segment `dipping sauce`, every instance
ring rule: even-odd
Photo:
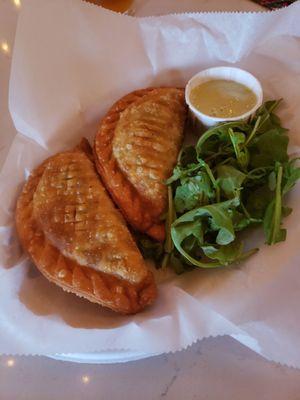
[[[210,80],[200,84],[192,89],[190,95],[190,102],[201,112],[209,116],[220,118],[230,118],[239,116],[251,110],[255,105],[257,101],[257,97],[253,91],[244,85],[234,81],[221,79],[217,80]]]

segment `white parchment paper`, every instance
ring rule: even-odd
[[[17,31],[10,86],[10,110],[18,133],[11,147],[0,176],[0,353],[30,354],[78,353],[125,349],[154,353],[180,350],[204,337],[228,334],[269,359],[300,368],[300,223],[300,187],[296,187],[289,198],[289,204],[295,211],[284,221],[289,233],[286,241],[270,248],[262,245],[259,253],[237,268],[209,271],[197,270],[179,277],[171,277],[159,286],[159,298],[154,306],[137,315],[128,317],[119,316],[64,292],[41,276],[20,250],[13,223],[16,198],[29,171],[49,155],[73,146],[83,134],[92,141],[99,121],[111,104],[121,96],[135,89],[155,85],[184,85],[192,74],[207,67],[221,65],[235,65],[246,69],[256,75],[263,85],[266,98],[285,98],[281,113],[284,123],[290,129],[291,151],[300,151],[300,3],[275,13],[200,13],[137,19],[115,14],[79,0],[26,0],[22,8]]]

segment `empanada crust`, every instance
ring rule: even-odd
[[[41,272],[51,281],[68,291],[121,313],[135,313],[152,303],[156,296],[156,288],[152,274],[147,268],[127,228],[122,216],[114,207],[99,179],[92,163],[81,147],[73,151],[61,153],[48,159],[31,174],[18,200],[16,212],[16,223],[19,236],[23,246]],[[76,228],[78,222],[79,229]]]
[[[136,229],[146,233],[158,240],[164,240],[164,225],[160,219],[166,210],[167,202],[167,190],[165,181],[171,174],[179,153],[183,137],[183,133],[187,110],[185,105],[183,89],[171,88],[149,88],[133,92],[120,99],[109,111],[102,121],[98,132],[96,136],[94,150],[96,165],[106,187],[127,220]]]

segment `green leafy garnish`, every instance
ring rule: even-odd
[[[274,112],[282,100],[265,102],[249,121],[223,123],[209,129],[201,136],[195,146],[189,146],[182,149],[172,175],[166,183],[169,191],[168,201],[169,207],[166,219],[166,239],[164,247],[165,254],[163,265],[170,264],[178,274],[195,267],[212,268],[229,265],[241,261],[255,253],[258,249],[244,250],[244,245],[239,233],[253,226],[262,226],[265,234],[266,243],[272,245],[286,239],[286,230],[282,228],[282,219],[292,211],[283,204],[284,197],[300,177],[300,169],[297,165],[297,159],[290,160],[287,153],[288,141],[287,130],[282,126],[279,118]]]
[[[217,165],[216,170],[218,179],[217,180],[222,194],[224,198],[230,199],[239,196],[240,192],[242,189],[242,185],[246,177],[245,173],[242,172],[236,168],[230,165]]]
[[[146,235],[137,232],[133,232],[138,246],[142,254],[145,259],[152,259],[157,265],[159,267],[161,263],[164,256],[164,249],[163,244],[152,239]]]
[[[287,151],[288,141],[288,137],[284,134],[281,133],[274,128],[259,136],[249,145],[249,149],[251,156],[251,165],[253,168],[258,167],[264,167],[273,165],[276,162],[286,162],[288,159]]]
[[[209,177],[205,171],[200,171],[196,176],[183,178],[181,181],[181,185],[177,187],[174,199],[175,206],[176,212],[182,213],[185,211],[191,210],[200,204],[208,204],[209,201],[214,198],[215,195],[213,186]]]

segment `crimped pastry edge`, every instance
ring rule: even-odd
[[[69,292],[117,312],[125,314],[132,314],[142,310],[145,307],[153,303],[156,297],[157,291],[154,281],[153,275],[150,271],[144,281],[137,285],[131,284],[119,278],[82,266],[62,255],[45,237],[33,217],[33,208],[32,201],[35,190],[46,166],[49,161],[56,156],[52,156],[46,160],[34,170],[25,184],[22,192],[18,200],[16,210],[16,225],[18,234],[23,247],[42,274],[50,281],[61,287],[64,291]],[[74,151],[84,151],[90,159],[91,157],[90,146],[85,139]],[[43,256],[45,259],[45,254],[40,253],[41,248],[48,249],[48,257],[50,255],[56,259],[56,263],[50,263],[50,265],[44,265]],[[62,277],[58,277],[57,265],[63,265],[66,275]],[[78,279],[76,289],[72,283],[74,279],[74,273]],[[125,294],[120,292],[120,287],[125,288]]]
[[[160,221],[158,216],[151,212],[153,207],[140,194],[129,181],[120,169],[112,151],[112,145],[115,129],[121,113],[133,103],[152,92],[162,89],[168,89],[168,87],[152,87],[134,91],[124,96],[114,103],[102,120],[95,138],[93,151],[94,151],[95,164],[105,186],[127,221],[137,230],[145,233],[157,240],[163,241],[165,237],[165,224]],[[172,89],[178,89],[183,91],[185,89],[172,87]],[[122,190],[117,189],[121,186]]]

